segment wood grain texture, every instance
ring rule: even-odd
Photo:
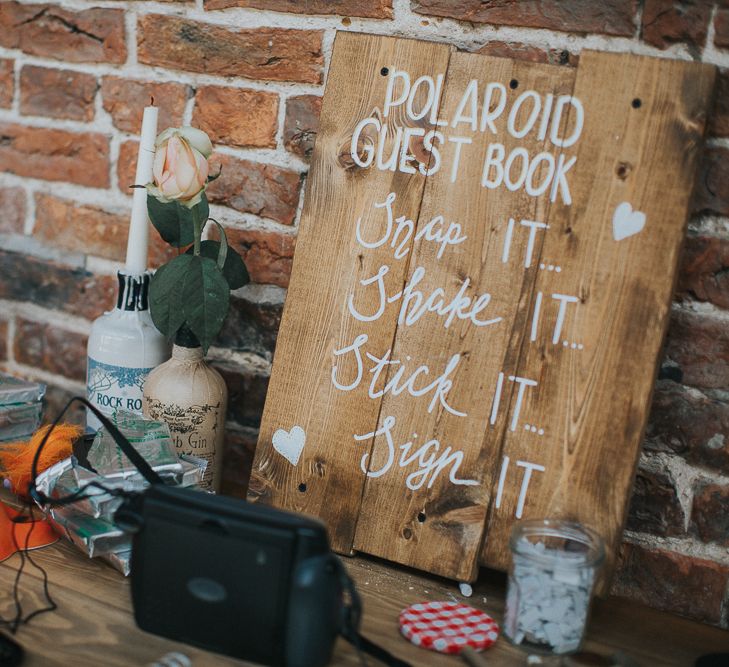
[[[582,53],[573,94],[585,107],[585,127],[577,148],[577,162],[570,180],[573,203],[568,207],[559,200],[549,211],[549,228],[541,253],[541,263],[561,265],[561,272],[539,271],[532,304],[540,292],[544,298],[536,342],[525,337],[515,375],[536,379],[539,385],[525,397],[523,420],[546,430],[542,437],[522,429],[506,432],[503,451],[513,464],[519,460],[542,464],[544,471],[534,471],[526,498],[523,517],[556,517],[578,520],[596,529],[606,540],[609,572],[622,529],[669,314],[678,257],[684,235],[697,157],[714,77],[714,67],[668,60],[589,52]],[[508,566],[507,538],[513,525],[520,484],[506,484],[501,507],[492,509],[483,555],[485,563],[502,569]],[[623,201],[647,215],[644,229],[616,241],[613,215]],[[553,294],[574,295],[579,301],[567,309],[560,338],[553,343],[558,306]]]
[[[207,652],[151,635],[136,628],[131,611],[128,581],[104,563],[86,557],[65,541],[35,552],[32,557],[48,571],[51,594],[60,606],[57,611],[37,617],[30,625],[21,628],[15,638],[26,650],[24,665],[34,667],[51,665],[83,667],[149,665],[169,652],[176,651],[188,656],[196,667],[251,664]],[[604,654],[622,651],[642,665],[661,666],[683,666],[693,664],[698,655],[725,650],[729,642],[729,632],[682,619],[626,601],[612,599],[595,601],[584,649]],[[443,666],[458,664],[455,658],[425,651],[410,644],[400,635],[397,626],[398,613],[408,605],[426,600],[462,599],[454,586],[438,578],[423,576],[404,568],[390,567],[358,556],[344,561],[363,598],[364,611],[362,629],[364,634],[411,664]],[[503,578],[485,570],[467,603],[489,613],[500,623],[503,617],[504,597]],[[499,665],[524,665],[524,653],[502,638],[483,656]],[[41,603],[40,572],[30,567],[20,582],[26,612]],[[331,665],[360,666],[361,662],[351,646],[339,639]],[[14,557],[0,565],[0,588],[11,591],[18,560]],[[10,597],[5,595],[0,610],[4,617],[11,616]]]
[[[320,517],[328,523],[334,549],[347,554],[354,549],[460,580],[473,580],[479,561],[505,569],[509,560],[508,537],[516,519],[545,516],[578,520],[596,529],[607,542],[609,572],[621,533],[669,311],[676,268],[714,74],[713,67],[670,60],[587,52],[576,70],[452,52],[445,45],[342,33],[335,44],[296,251],[248,498]],[[426,177],[396,157],[392,166],[359,167],[349,151],[355,126],[370,117],[389,130],[383,153],[389,159],[400,131],[441,131],[441,169]],[[405,112],[405,103],[385,113],[385,92],[396,70],[407,71],[413,87],[422,75],[445,76],[438,119]],[[474,319],[435,312],[460,294],[472,300],[490,294],[488,305]],[[462,242],[443,248],[424,234],[437,216],[461,226]],[[493,127],[481,121],[487,84],[502,83],[506,102]],[[506,182],[486,188],[482,177],[485,160],[497,147]],[[407,143],[415,166],[436,165],[424,139]],[[378,146],[377,132],[369,127],[357,148],[364,155]],[[389,201],[395,226],[409,221],[379,244]],[[464,142],[457,176],[451,181],[455,140]],[[470,127],[467,90],[478,85],[472,104],[479,121]],[[296,426],[298,446],[283,454]],[[421,108],[424,85],[410,110]],[[441,390],[424,386],[443,378]],[[367,339],[353,354],[356,339]]]
[[[351,355],[337,360],[333,351],[349,346],[359,334],[368,334],[367,351],[380,356],[392,345],[397,317],[396,305],[390,305],[378,322],[362,325],[347,312],[347,298],[357,290],[361,280],[374,274],[387,259],[386,247],[364,253],[353,235],[357,218],[363,215],[363,226],[370,225],[369,217],[379,213],[372,205],[381,192],[396,191],[404,206],[418,212],[425,177],[386,170],[356,168],[349,155],[352,134],[359,120],[374,115],[381,119],[388,78],[380,73],[383,67],[408,70],[414,78],[431,71],[445,71],[451,49],[444,45],[345,33],[337,34],[321,116],[320,129],[313,156],[289,291],[287,296],[249,490],[249,499],[319,516],[327,522],[333,547],[340,552],[351,551],[364,480],[358,465],[363,451],[354,444],[352,434],[369,432],[376,426],[380,403],[367,397],[368,378],[355,391],[341,392],[332,384],[332,367],[338,363],[337,375],[349,383],[357,370]],[[295,425],[303,429],[307,440],[299,461],[295,466],[273,449],[272,440],[276,430],[290,431]],[[400,262],[385,278],[388,291],[395,291],[402,283],[406,266]],[[357,295],[356,306],[364,313],[377,309],[366,295]],[[392,116],[385,121],[391,129],[404,121]]]
[[[452,476],[453,462],[440,472],[421,475],[414,463],[401,468],[396,464],[382,477],[368,477],[355,542],[355,549],[459,580],[472,580],[476,574],[481,538],[494,475],[498,470],[500,446],[506,419],[502,417],[488,429],[492,393],[499,374],[519,349],[525,307],[530,298],[537,271],[536,263],[523,266],[529,234],[519,233],[520,220],[546,220],[550,200],[503,188],[491,190],[480,186],[484,158],[492,141],[503,142],[506,154],[520,146],[534,156],[542,151],[558,152],[535,134],[519,140],[506,131],[507,118],[505,113],[495,123],[497,134],[472,129],[467,122],[443,128],[445,150],[442,169],[428,178],[417,226],[418,233],[441,214],[447,224],[458,223],[466,240],[441,252],[441,246],[423,237],[411,247],[408,283],[416,271],[426,271],[417,288],[426,296],[442,287],[446,303],[467,283],[466,296],[476,301],[480,295],[491,295],[487,308],[476,318],[482,322],[498,321],[480,326],[457,317],[446,327],[446,318],[430,312],[411,324],[399,322],[392,358],[428,366],[431,377],[441,372],[454,353],[460,355],[446,402],[464,417],[447,410],[440,404],[428,409],[431,394],[418,398],[405,393],[384,395],[379,424],[392,415],[397,421],[390,431],[395,448],[412,441],[411,455],[431,441],[424,458],[443,456],[448,450],[463,451],[463,458]],[[451,56],[441,111],[443,119],[453,119],[470,81],[478,81],[480,99],[488,82],[499,82],[506,89],[507,110],[525,89],[556,95],[571,94],[575,70],[461,53]],[[391,452],[386,434],[376,436],[370,469],[381,470]],[[463,145],[455,183],[451,177],[456,154],[452,137],[463,137],[472,143]],[[512,262],[502,263],[502,249],[511,219]],[[454,484],[452,478],[476,482],[472,484]]]

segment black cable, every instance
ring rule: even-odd
[[[27,624],[35,617],[58,608],[56,603],[50,594],[48,575],[45,569],[33,559],[30,553],[30,538],[35,526],[32,501],[23,506],[28,510],[29,517],[32,523],[26,535],[25,544],[20,548],[14,526],[27,520],[23,514],[19,514],[11,519],[13,524],[12,536],[14,546],[21,560],[13,584],[13,601],[15,608],[15,616],[10,620],[0,617],[0,627],[7,627],[13,636],[20,626]],[[164,483],[157,474],[134,448],[113,423],[94,406],[85,399],[76,396],[70,400],[45,433],[35,452],[31,467],[31,478],[28,488],[28,496],[42,506],[51,507],[63,507],[91,497],[86,488],[91,487],[97,488],[113,496],[129,497],[133,494],[120,489],[111,489],[95,481],[89,482],[84,488],[66,496],[54,499],[37,490],[38,462],[50,435],[73,402],[78,401],[82,403],[96,415],[120,448],[149,483]],[[26,565],[26,560],[42,574],[43,592],[47,605],[33,611],[24,617],[19,591],[20,581]]]
[[[20,558],[20,563],[13,583],[13,600],[15,608],[15,616],[10,620],[0,617],[0,626],[7,627],[11,634],[15,634],[20,626],[27,624],[30,620],[43,613],[56,610],[58,606],[51,596],[48,586],[48,576],[46,570],[31,557],[29,544],[31,536],[35,527],[35,519],[32,504],[27,504],[29,517],[20,514],[10,519],[13,524],[12,534],[13,544]],[[25,568],[26,560],[42,574],[43,588],[43,593],[46,600],[47,606],[34,610],[24,617],[19,592],[20,581]],[[22,548],[18,542],[15,528],[17,524],[25,523],[26,517],[31,521],[30,528],[26,534],[25,542]]]

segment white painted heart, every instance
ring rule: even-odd
[[[274,432],[272,439],[273,448],[285,458],[293,465],[297,465],[305,445],[306,437],[304,429],[299,426],[295,426],[288,432],[280,428]]]
[[[641,232],[646,223],[646,216],[644,212],[633,210],[630,202],[623,202],[617,206],[613,215],[613,235],[616,242]]]

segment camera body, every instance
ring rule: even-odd
[[[315,520],[235,499],[155,484],[118,509],[115,520],[120,527],[133,533],[131,588],[135,619],[142,630],[217,652],[274,667],[318,667],[329,662],[335,641],[345,622],[343,566],[329,548],[325,525]]]

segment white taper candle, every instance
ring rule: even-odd
[[[133,191],[133,201],[127,248],[125,272],[130,275],[138,275],[144,273],[147,268],[149,228],[147,209],[147,194],[146,189],[136,187]],[[152,173],[158,117],[158,108],[154,106],[147,106],[144,110],[140,142],[135,179],[135,185],[145,185],[152,180]]]

